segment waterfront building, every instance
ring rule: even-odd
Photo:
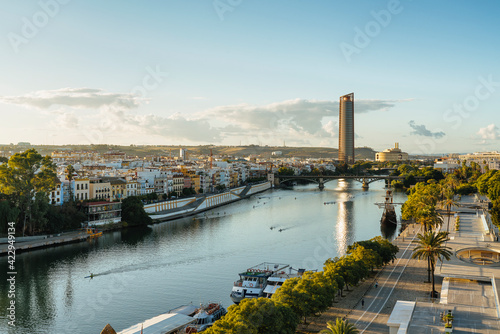
[[[381,152],[377,152],[375,158],[376,161],[381,162],[392,162],[405,161],[409,160],[409,156],[408,153],[402,151],[399,147],[399,143],[395,143],[395,147],[393,148],[387,149]]]
[[[62,183],[59,178],[55,178],[55,184],[54,188],[52,188],[49,194],[49,203],[53,205],[61,205],[63,204],[64,194],[63,190]]]
[[[339,106],[339,139],[338,160],[345,163],[350,164],[354,163],[355,158],[354,147],[354,93],[351,93],[340,97]]]
[[[109,180],[107,180],[100,178],[91,178],[89,184],[89,195],[91,199],[98,199],[109,200],[111,197],[111,185]]]
[[[135,196],[139,195],[138,194],[137,190],[138,188],[138,183],[136,179],[131,177],[127,177],[126,182],[126,197]]]
[[[90,195],[89,188],[90,181],[89,178],[85,177],[77,177],[72,180],[72,184],[71,185],[74,198],[74,199],[78,201],[90,199]]]
[[[173,191],[177,194],[175,195],[180,196],[184,187],[184,175],[181,173],[174,173],[173,176]]]
[[[111,187],[111,200],[121,200],[127,197],[126,189],[127,183],[127,181],[121,178],[109,178],[109,180]]]
[[[93,226],[101,225],[109,223],[117,223],[121,221],[121,202],[112,202],[102,201],[100,202],[88,202],[83,204],[84,210],[87,217],[86,223],[89,225],[95,225]]]

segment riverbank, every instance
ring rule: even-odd
[[[150,205],[146,205],[144,209],[149,210],[150,215],[153,219],[153,224],[158,224],[163,222],[195,215],[219,207],[231,204],[254,195],[271,189],[270,184],[266,182],[258,184],[245,186],[229,190],[223,193],[156,203]],[[87,232],[78,230],[57,234],[41,236],[37,236],[26,239],[16,241],[15,246],[16,254],[23,252],[85,241],[91,236]],[[130,227],[141,227],[139,226],[128,226],[121,221],[117,223],[108,223],[101,225],[94,226],[101,232],[110,232]],[[7,238],[5,238],[5,243],[0,243],[0,256],[4,256],[8,255],[8,247]],[[158,212],[160,209],[159,213],[151,214],[151,212]]]
[[[329,309],[318,316],[309,318],[307,325],[299,325],[297,333],[317,333],[326,328],[328,320],[335,323],[336,318],[345,318],[355,325],[360,331],[366,328],[365,333],[389,333],[387,322],[391,312],[397,300],[430,300],[431,283],[427,283],[427,262],[408,258],[415,243],[414,237],[419,231],[419,226],[411,223],[393,242],[400,248],[395,263],[387,265],[379,270],[371,277],[349,291],[344,291],[344,296],[336,299],[336,303]],[[369,311],[372,302],[378,299],[387,300],[378,313],[378,308]],[[436,291],[441,291],[442,277],[435,276]],[[393,277],[389,275],[399,268],[403,269],[401,273]],[[379,291],[385,286],[388,292],[379,295]],[[375,288],[375,281],[378,282],[379,287]],[[364,298],[365,307],[361,302]]]

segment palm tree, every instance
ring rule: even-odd
[[[72,201],[73,200],[73,196],[72,192],[71,183],[74,177],[75,170],[73,166],[72,165],[68,165],[66,168],[66,178],[68,179],[69,183],[69,195],[70,199],[68,200]]]
[[[354,327],[354,325],[350,324],[347,320],[343,320],[337,317],[335,325],[332,321],[327,321],[327,329],[319,331],[321,332],[319,333],[332,334],[355,334],[359,333],[359,330]]]
[[[451,207],[456,205],[457,204],[452,197],[447,196],[447,197],[445,200],[441,201],[441,203],[445,208],[446,206],[447,214],[447,218],[448,216],[447,223],[447,233],[449,230],[449,224]]]
[[[445,242],[447,241],[448,232],[438,232],[430,231],[423,234],[418,234],[417,237],[419,239],[418,244],[413,251],[412,258],[423,259],[427,260],[430,264],[432,275],[432,287],[431,298],[434,298],[435,294],[435,282],[434,275],[436,263],[439,258],[442,262],[443,257],[447,260],[450,260],[452,254],[449,247],[445,246]]]

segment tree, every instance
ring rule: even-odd
[[[330,281],[321,273],[304,273],[303,277],[290,278],[285,281],[280,289],[272,296],[272,300],[288,306],[300,317],[304,317],[304,324],[306,321],[306,317],[325,310],[330,306],[333,300],[337,287],[335,283]]]
[[[355,334],[359,333],[359,329],[358,331],[354,326],[354,325],[349,323],[348,320],[343,320],[337,317],[335,325],[332,321],[327,321],[327,329],[325,330],[320,331],[320,333],[329,334]]]
[[[55,171],[55,166],[49,156],[42,157],[35,149],[30,149],[22,153],[15,153],[9,160],[7,164],[0,165],[0,192],[10,196],[11,201],[20,209],[23,222],[22,233],[28,232],[32,234],[35,228],[34,223],[31,219],[31,210],[36,193],[48,193],[54,187],[56,174]]]
[[[73,199],[73,195],[72,190],[71,183],[74,177],[75,170],[73,166],[72,165],[68,165],[66,168],[66,177],[69,182],[69,200],[72,201]]]
[[[369,240],[361,241],[357,242],[352,245],[348,246],[347,252],[350,253],[360,246],[374,251],[381,257],[376,259],[381,262],[377,262],[376,266],[380,267],[390,262],[396,258],[396,254],[399,252],[399,248],[395,245],[380,236],[378,236]]]
[[[382,259],[380,255],[375,251],[371,249],[366,249],[366,248],[362,246],[358,246],[350,253],[353,258],[357,260],[362,261],[368,269],[369,267],[372,272],[376,266],[379,266],[382,261]]]
[[[456,205],[457,204],[454,200],[453,197],[447,197],[445,200],[441,201],[441,204],[446,208],[447,212],[447,228],[446,230],[448,233],[449,229],[449,223],[451,212],[451,207]]]
[[[294,334],[299,321],[297,315],[287,306],[276,302],[272,299],[262,298],[251,299],[245,298],[237,305],[233,305],[228,308],[228,313],[222,318],[214,323],[214,325],[205,332],[209,334],[222,333],[242,333],[247,334],[267,333],[290,334]]]
[[[0,200],[0,233],[2,234],[6,234],[7,232],[7,223],[17,221],[19,214],[19,209],[16,207],[12,205],[6,200]]]
[[[284,167],[280,167],[278,170],[278,174],[281,175],[286,175],[291,176],[295,175],[295,172],[293,168]]]
[[[452,254],[449,247],[444,245],[447,240],[448,232],[438,232],[430,231],[423,234],[417,234],[418,244],[413,251],[412,258],[423,259],[427,260],[430,265],[432,276],[432,284],[431,297],[434,298],[436,293],[435,290],[435,279],[434,275],[436,263],[438,259],[442,260],[444,257],[446,260],[450,260]]]
[[[128,224],[133,226],[136,225],[147,225],[152,223],[151,217],[145,212],[143,204],[139,197],[132,196],[125,198],[122,202],[122,221],[124,221]]]
[[[348,285],[354,286],[358,284],[360,280],[368,276],[369,272],[369,269],[362,261],[358,260],[351,256],[344,256],[340,258],[329,259],[325,262],[325,266],[324,268],[325,272],[332,271],[337,273],[341,275],[344,279],[346,286],[347,291],[348,289]]]

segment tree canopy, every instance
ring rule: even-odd
[[[282,334],[294,334],[299,321],[297,315],[288,307],[271,299],[265,298],[258,298],[254,299],[244,299],[237,305],[231,305],[228,309],[228,313],[205,332],[208,334],[216,333],[241,334],[273,333]]]
[[[129,226],[142,225],[147,225],[152,223],[151,217],[145,212],[143,203],[140,198],[135,196],[131,196],[123,199],[122,204],[122,221],[126,222]]]
[[[22,153],[17,153],[11,156],[8,162],[0,165],[0,192],[7,195],[9,199],[20,211],[20,216],[23,220],[23,234],[26,232],[32,234],[41,229],[44,222],[44,217],[36,214],[46,213],[41,206],[43,201],[48,201],[47,194],[54,186],[56,177],[55,166],[49,156],[42,157],[35,149],[30,149]]]

